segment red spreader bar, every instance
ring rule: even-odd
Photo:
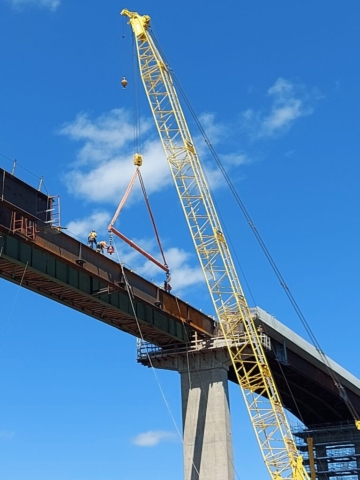
[[[110,227],[109,230],[110,231],[120,238],[133,248],[150,260],[155,264],[168,273],[170,271],[169,270],[168,266],[163,264],[157,260],[151,255],[144,250],[139,246],[120,232],[113,227]]]

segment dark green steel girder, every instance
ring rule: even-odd
[[[109,283],[91,274],[77,265],[72,266],[62,259],[55,256],[24,239],[13,236],[4,232],[0,238],[0,278],[14,282],[45,296],[136,336],[140,337],[139,326],[145,340],[158,345],[187,342],[189,338],[189,327],[184,322],[154,306],[157,299],[155,296],[153,304],[141,298],[141,293],[129,295],[128,291],[115,283]],[[131,277],[129,281],[131,288]]]

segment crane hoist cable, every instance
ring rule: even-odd
[[[120,51],[121,52],[120,59],[120,66],[122,71],[121,73],[122,77],[120,83],[122,86],[125,90],[128,83],[127,76],[128,78],[128,56],[126,53],[126,49],[125,45],[127,41],[127,38],[125,34],[125,22],[122,22],[121,30]]]
[[[137,73],[136,68],[137,68],[136,59],[136,47],[134,37],[132,34],[132,62],[133,94],[133,117],[134,133],[133,146],[134,150],[133,152],[134,156],[137,153],[142,154],[141,135],[140,137],[141,127],[141,122],[139,102],[139,85]]]
[[[23,284],[26,272],[29,264],[29,260],[27,260],[23,271],[21,275],[18,287],[15,292],[13,303],[9,310],[6,320],[3,324],[2,329],[0,336],[0,351],[1,349],[11,320],[14,312],[15,305],[17,304],[19,293]],[[3,250],[3,246],[0,250],[0,259],[2,256]]]
[[[339,380],[338,377],[331,367],[329,360],[320,345],[306,318],[286,282],[253,221],[239,194],[236,189],[214,148],[185,93],[175,75],[172,71],[172,77],[174,82],[195,122],[220,170],[229,188],[255,237],[278,280],[295,312],[305,329],[325,366],[328,373],[338,391],[339,395],[344,402],[353,418],[356,428],[360,431],[360,412],[357,412],[346,391]],[[160,48],[155,38],[156,48]],[[167,68],[169,68],[167,61],[166,63]]]

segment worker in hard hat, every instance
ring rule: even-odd
[[[89,233],[88,238],[88,246],[92,248],[97,247],[97,240],[96,242],[97,235],[95,230],[93,230]]]
[[[109,247],[106,243],[105,241],[101,241],[97,243],[97,245],[96,252],[100,253],[104,253],[104,249],[108,249]]]
[[[169,272],[167,272],[166,275],[166,280],[164,282],[164,290],[169,293],[171,292],[172,288],[170,284],[171,278],[171,276]]]
[[[128,83],[127,78],[126,80],[125,76],[123,76],[121,82],[121,84],[123,87],[125,89]]]

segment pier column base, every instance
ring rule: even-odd
[[[215,358],[214,354],[201,355],[191,358],[189,362],[180,366],[182,402],[184,449],[184,480],[234,480],[234,472],[230,415],[228,388],[228,355],[224,352],[217,352]]]
[[[179,371],[181,378],[182,411],[183,421],[184,473],[184,480],[234,480],[234,468],[228,387],[228,370],[231,363],[226,349],[221,349],[214,351],[203,352],[196,354],[182,355],[170,358],[157,358],[152,361],[154,367]]]

